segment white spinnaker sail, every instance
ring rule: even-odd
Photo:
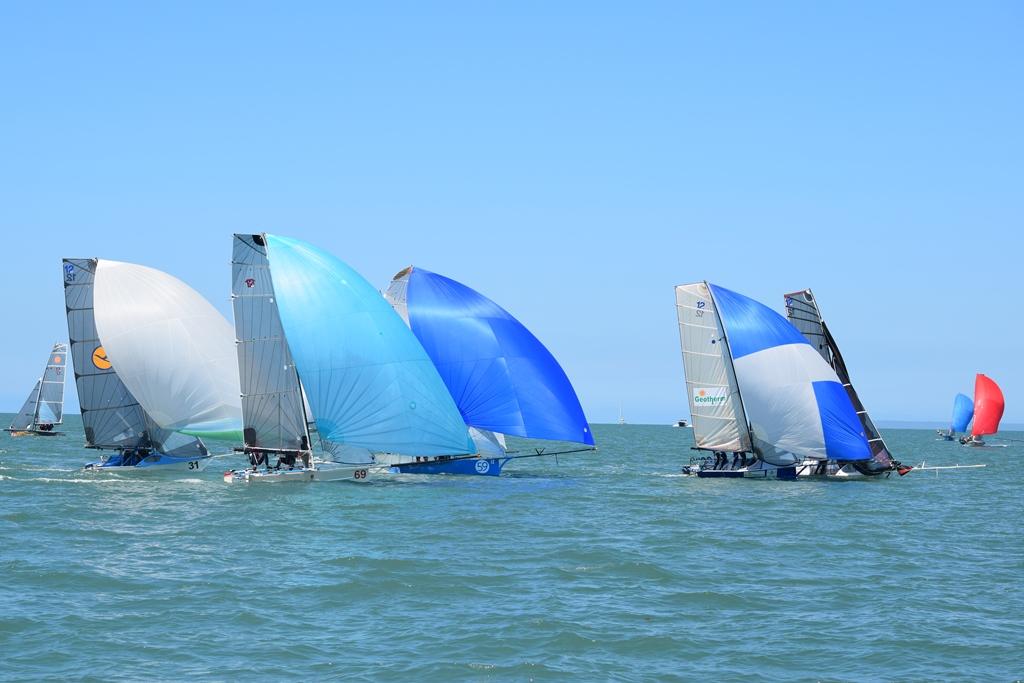
[[[156,423],[168,429],[198,433],[236,431],[241,428],[241,405],[234,333],[231,325],[208,301],[181,281],[163,272],[139,265],[101,259],[97,265],[94,288],[94,313],[98,335],[122,382]]]
[[[676,286],[676,301],[687,394],[696,447],[704,449],[737,452],[752,450],[750,437],[724,330],[706,282]]]

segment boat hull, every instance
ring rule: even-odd
[[[439,459],[418,462],[396,461],[389,462],[391,473],[412,474],[439,474],[481,476],[500,476],[503,467],[512,458],[504,457],[456,457],[448,459]],[[383,458],[378,455],[378,461]]]
[[[211,456],[187,458],[159,453],[153,453],[132,464],[126,463],[120,454],[112,456],[103,461],[88,463],[83,467],[87,470],[101,471],[134,472],[138,473],[153,472],[174,472],[179,473],[198,472],[203,470],[209,461]]]
[[[830,460],[823,473],[817,460],[806,460],[801,463],[788,466],[775,466],[760,460],[747,466],[729,467],[722,469],[713,469],[706,464],[689,465],[682,469],[685,474],[702,478],[734,478],[773,479],[794,481],[798,479],[859,479],[867,477],[848,464],[841,467]]]
[[[359,482],[367,480],[374,472],[373,466],[365,464],[351,465],[319,463],[310,468],[300,467],[277,470],[254,470],[250,469],[230,470],[224,473],[223,478],[226,483],[254,484],[261,483],[305,482],[320,481],[354,481]]]
[[[29,430],[15,430],[10,428],[3,430],[7,432],[14,438],[26,436],[60,436],[64,435],[64,432],[56,431]]]

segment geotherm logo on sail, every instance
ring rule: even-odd
[[[693,400],[695,405],[710,406],[717,406],[725,403],[728,396],[726,388],[722,387],[714,388],[693,388]]]

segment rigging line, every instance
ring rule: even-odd
[[[534,449],[540,451],[540,452],[529,454],[509,456],[493,456],[499,458],[508,457],[508,459],[517,459],[546,456],[585,452],[595,451],[599,450],[595,447],[591,447],[589,448],[583,448],[560,451],[549,452],[542,449]],[[486,457],[482,459],[490,459]]]

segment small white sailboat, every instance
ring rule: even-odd
[[[88,469],[128,472],[163,471],[195,471],[203,469],[210,455],[200,436],[221,436],[239,431],[241,414],[233,338],[229,324],[200,294],[167,273],[139,265],[99,259],[64,259],[63,268],[69,336],[87,448],[105,451],[106,457],[86,465]]]
[[[619,425],[626,425],[626,420],[625,420],[621,402],[619,404],[619,413],[617,423]]]
[[[360,274],[336,257],[305,242],[271,234],[235,235],[233,251],[233,303],[242,395],[244,453],[249,456],[249,468],[225,472],[224,480],[231,483],[344,480],[362,481],[383,467],[375,461],[375,453],[407,454],[411,458],[445,458],[474,454],[476,449],[454,403],[424,349],[396,312]]]
[[[64,391],[67,360],[67,345],[59,342],[54,344],[47,361],[43,374],[37,381],[31,393],[9,427],[5,429],[12,437],[29,436],[54,436],[64,434],[54,428],[62,424]]]
[[[756,301],[705,281],[676,287],[676,300],[688,398],[696,449],[711,454],[692,458],[684,473],[706,478],[764,478],[793,479],[810,476],[841,478],[862,476],[853,463],[872,459],[871,449],[856,411],[834,370],[800,332],[783,317]]]

